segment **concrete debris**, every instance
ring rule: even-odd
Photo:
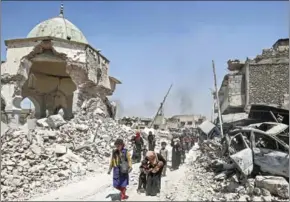
[[[43,119],[38,119],[36,122],[38,126],[43,127],[49,127],[48,123],[47,122],[47,118],[41,118]]]
[[[103,172],[107,170],[108,162],[108,157],[110,157],[113,145],[111,144],[116,138],[123,138],[125,142],[130,148],[129,139],[136,133],[130,129],[120,125],[110,118],[103,118],[99,116],[92,117],[92,113],[87,113],[83,109],[75,118],[67,122],[59,115],[54,115],[50,116],[46,119],[37,120],[37,127],[33,130],[9,129],[1,137],[2,146],[1,183],[2,183],[1,198],[5,201],[9,200],[22,199],[26,200],[35,194],[45,192],[48,190],[55,189],[80,176],[93,172]],[[93,106],[92,101],[89,106]],[[92,110],[95,111],[100,112],[100,110]],[[88,109],[88,107],[83,108]]]
[[[226,197],[222,200],[234,200],[261,201],[282,200],[289,199],[289,190],[288,192],[289,182],[285,179],[289,179],[289,146],[278,137],[278,132],[268,132],[274,130],[269,129],[265,131],[260,130],[252,125],[244,127],[237,127],[232,129],[222,138],[211,138],[204,134],[200,134],[201,140],[199,143],[201,153],[197,158],[199,165],[207,171],[215,173],[212,177],[215,185],[214,192],[225,193],[237,193],[239,199],[235,198],[237,196]],[[274,126],[279,126],[279,131],[283,132],[286,126],[275,123]],[[263,125],[262,123],[257,125]],[[201,131],[199,133],[205,133]]]
[[[261,188],[263,188],[264,192],[267,190],[272,194],[277,195],[284,199],[288,199],[289,197],[289,185],[287,181],[282,177],[270,176],[256,176],[255,181],[256,187]],[[267,192],[266,194],[268,194]]]
[[[58,115],[52,115],[48,117],[46,121],[49,126],[49,127],[54,128],[58,128],[66,123],[66,122],[60,114],[56,114]]]

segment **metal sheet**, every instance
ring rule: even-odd
[[[197,127],[200,129],[206,134],[208,135],[215,126],[214,124],[209,121],[205,120],[207,121],[205,121],[200,125]]]
[[[230,157],[232,160],[236,165],[238,169],[242,173],[246,176],[250,175],[252,173],[253,169],[253,161],[252,150],[249,148],[247,148],[245,149],[230,156]]]

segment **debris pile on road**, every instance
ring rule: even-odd
[[[1,150],[2,155],[1,172],[1,200],[13,200],[21,198],[28,199],[31,195],[53,189],[63,185],[69,180],[73,180],[77,176],[82,176],[89,172],[98,172],[107,171],[109,160],[115,139],[122,137],[127,144],[131,136],[134,135],[134,131],[120,125],[110,118],[105,118],[102,114],[101,109],[95,109],[93,117],[84,110],[75,116],[75,118],[67,122],[63,120],[62,115],[53,115],[47,118],[38,120],[36,122],[38,126],[33,130],[10,129],[0,136],[2,145]]]
[[[205,169],[209,172],[214,173],[215,186],[214,191],[224,193],[224,200],[270,201],[273,200],[285,200],[289,199],[289,193],[288,189],[289,185],[287,179],[289,179],[289,148],[288,144],[278,136],[286,135],[289,126],[281,123],[271,122],[264,122],[257,124],[253,124],[243,127],[237,127],[232,129],[226,134],[224,138],[203,138],[208,136],[213,127],[206,134],[202,129],[203,137],[199,143],[201,154],[197,157],[197,161],[202,168],[198,169]]]

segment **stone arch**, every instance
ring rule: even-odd
[[[71,91],[71,99],[72,99],[74,92],[77,88],[77,84],[80,83],[79,79],[85,80],[88,78],[85,78],[86,74],[85,72],[80,72],[80,70],[84,70],[84,68],[77,67],[75,63],[71,61],[72,60],[66,56],[68,55],[56,51],[51,40],[44,40],[37,45],[36,45],[32,51],[25,56],[22,57],[17,74],[19,75],[19,80],[16,84],[15,88],[14,97],[20,96],[26,94],[30,95],[35,93],[33,91],[37,92],[37,80],[37,76],[33,75],[33,79],[30,74],[34,74],[37,68],[41,68],[41,63],[46,63],[46,65],[51,65],[52,68],[57,63],[60,65],[63,72],[61,77],[56,73],[55,78],[68,78],[72,84],[70,84],[75,86],[75,89]],[[50,115],[54,114],[54,108],[57,106],[48,106],[48,102],[46,98],[47,97],[51,100],[50,96],[44,96],[43,99],[38,95],[33,99],[41,101],[36,105],[40,106],[41,113],[36,113],[41,117],[46,117],[46,112],[48,109]],[[49,92],[48,91],[42,92],[39,94],[48,95],[53,95],[57,93],[64,94],[58,90],[55,91]],[[21,108],[20,104],[22,97],[18,97],[14,105],[14,108]],[[65,104],[61,103],[63,108],[67,108],[69,104]],[[47,56],[53,56],[52,60],[50,61],[51,58],[44,58]],[[26,92],[22,94],[23,88],[26,88]],[[65,96],[66,100],[69,96]],[[41,75],[47,75],[47,71],[45,74]],[[57,62],[55,64],[55,58]],[[67,95],[68,91],[65,91]],[[72,111],[71,109],[67,111]]]
[[[43,61],[47,62],[51,62],[47,54],[52,54],[54,58],[58,58],[64,65],[65,75],[71,79],[76,88],[73,92],[68,93],[72,95],[67,96],[67,99],[70,100],[66,109],[64,109],[64,113],[67,113],[72,119],[72,112],[76,112],[81,106],[83,101],[93,97],[107,95],[110,90],[107,86],[107,82],[103,78],[108,77],[107,72],[103,66],[104,59],[98,54],[96,54],[92,49],[92,53],[84,52],[86,60],[82,61],[78,61],[81,57],[77,54],[73,55],[68,55],[59,47],[53,44],[59,40],[48,38],[36,44],[31,52],[31,47],[26,49],[30,51],[19,60],[17,58],[17,64],[13,64],[13,58],[11,58],[11,64],[18,66],[14,76],[17,78],[14,84],[14,89],[9,95],[9,107],[13,109],[13,113],[20,113],[21,109],[20,104],[24,96],[22,95],[36,95],[32,91],[23,93],[23,86],[27,84],[28,88],[33,86],[36,82],[32,79],[29,83],[28,81],[30,74],[38,66],[34,63],[37,61],[39,63]],[[34,97],[39,103],[41,110],[41,116],[45,118],[46,106],[44,99],[40,98],[42,95],[47,93],[47,91]],[[62,43],[64,48],[68,47],[63,41]],[[85,51],[89,50],[90,48],[86,46]],[[50,68],[46,69],[50,71]],[[35,90],[34,88],[29,90]]]
[[[33,103],[34,107],[34,114],[35,118],[41,118],[41,107],[39,102],[34,96],[31,95],[23,97],[23,100],[22,98],[21,102],[25,100],[26,99],[28,99]]]

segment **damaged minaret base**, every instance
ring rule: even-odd
[[[35,118],[43,118],[49,115],[57,114],[60,109],[63,109],[65,119],[71,119],[75,113],[78,113],[83,103],[93,98],[98,100],[96,107],[101,109],[106,117],[114,117],[116,107],[109,101],[107,97],[113,94],[117,84],[122,83],[108,74],[109,64],[109,60],[98,51],[90,46],[81,31],[70,22],[64,18],[62,13],[61,15],[43,22],[38,25],[29,33],[27,38],[21,39],[6,40],[5,42],[7,49],[6,61],[1,63],[1,100],[5,102],[5,111],[17,126],[21,110],[20,102],[25,98],[29,98],[35,106]],[[71,30],[71,32],[64,32],[64,30]]]

